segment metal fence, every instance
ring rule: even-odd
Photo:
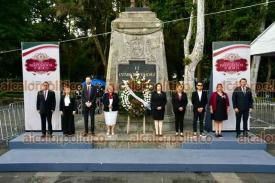
[[[250,124],[251,128],[275,128],[275,102],[272,102],[272,100],[265,98],[261,98],[255,98],[254,107],[254,109],[252,113],[251,112]]]
[[[7,141],[12,138],[16,136],[24,131],[24,107],[23,102],[19,102],[17,103],[13,103],[7,106],[2,106],[0,109],[0,141]]]

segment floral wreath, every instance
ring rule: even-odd
[[[150,109],[151,92],[153,88],[154,87],[150,84],[150,80],[146,80],[145,76],[141,74],[137,72],[131,75],[129,80],[123,80],[123,84],[121,85],[122,91],[120,94],[121,102],[123,108],[127,111],[128,111],[130,116],[135,117],[140,117],[144,115],[145,115],[146,109]]]

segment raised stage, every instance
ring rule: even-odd
[[[256,172],[275,173],[275,158],[266,151],[266,142],[250,133],[251,137],[237,140],[234,133],[224,133],[224,138],[220,139],[215,138],[213,134],[209,134],[205,137],[198,137],[188,136],[187,132],[184,137],[176,137],[172,134],[168,134],[161,137],[156,137],[150,134],[133,134],[127,135],[123,134],[112,137],[108,137],[103,134],[99,134],[85,138],[81,136],[73,137],[63,137],[61,133],[55,133],[54,138],[40,140],[40,133],[25,133],[10,141],[10,151],[0,156],[0,171],[4,172],[11,171],[98,171],[119,172],[117,171],[134,172],[139,171],[144,172],[148,171],[153,172]],[[162,146],[158,146],[143,145],[147,143],[150,144],[162,144]],[[116,142],[120,142],[120,146],[115,148]],[[181,145],[170,146],[174,143]],[[129,145],[131,142],[134,146]],[[109,142],[112,146],[108,145]]]

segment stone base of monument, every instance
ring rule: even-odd
[[[143,133],[143,118],[131,118],[130,116],[130,122],[129,133]],[[121,133],[126,133],[127,131],[128,117],[128,115],[124,114],[119,114],[118,117],[116,127],[116,132]],[[175,125],[175,119],[173,115],[165,115],[163,125],[163,131],[165,132],[170,131],[174,131]],[[154,133],[154,122],[151,116],[146,116],[145,119],[145,134],[150,133],[150,134]],[[96,116],[96,123],[97,131],[101,132],[105,130],[106,129],[104,119],[104,115],[102,114]]]

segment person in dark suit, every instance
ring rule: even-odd
[[[71,91],[69,86],[65,86],[63,91],[64,91],[63,95],[61,96],[60,105],[60,109],[62,117],[62,130],[64,135],[67,136],[74,135],[75,133],[74,114],[75,116],[76,110],[76,103],[75,98],[71,95]]]
[[[85,129],[84,136],[87,136],[88,134],[88,121],[90,115],[91,121],[91,134],[94,135],[95,133],[95,118],[96,100],[96,90],[91,84],[91,79],[90,77],[86,77],[86,84],[83,88],[82,93],[83,114],[84,114],[84,123]]]
[[[249,112],[251,112],[253,108],[253,101],[251,89],[248,87],[247,86],[247,80],[244,78],[243,77],[240,81],[240,86],[236,88],[235,89],[232,95],[233,108],[234,108],[236,116],[236,135],[237,139],[240,135],[241,131],[240,132],[240,127],[241,119],[243,119],[243,132],[244,136],[248,137],[248,126],[247,122],[249,117]]]
[[[166,93],[162,91],[162,87],[161,83],[157,83],[155,86],[155,91],[152,92],[151,97],[151,110],[154,121],[155,127],[155,134],[161,136],[162,136],[162,129],[164,117],[165,110],[165,106],[167,102]]]
[[[185,92],[183,90],[183,85],[179,84],[177,84],[176,87],[176,92],[172,95],[172,99],[173,109],[175,116],[175,128],[176,134],[177,136],[180,132],[180,136],[183,136],[184,118],[185,113],[187,104],[188,102],[187,96]]]
[[[52,136],[52,115],[54,111],[56,106],[56,102],[55,93],[54,91],[49,90],[49,84],[48,82],[44,82],[43,84],[43,88],[42,90],[38,92],[37,97],[36,108],[40,115],[41,119],[42,138],[46,137],[46,120],[48,123],[48,133],[51,138]]]
[[[205,91],[203,91],[203,84],[202,82],[198,82],[196,87],[197,89],[196,91],[192,93],[192,96],[191,100],[193,105],[193,115],[194,113],[193,122],[193,135],[196,136],[197,134],[197,122],[199,118],[199,121],[200,135],[204,135],[203,130],[203,121],[204,119],[206,106],[208,102],[207,96],[207,92]]]
[[[114,130],[117,118],[119,105],[119,99],[118,94],[114,92],[114,87],[113,85],[109,85],[107,89],[107,92],[104,94],[103,95],[102,101],[104,106],[104,115],[105,121],[107,128],[107,135],[114,135]]]

